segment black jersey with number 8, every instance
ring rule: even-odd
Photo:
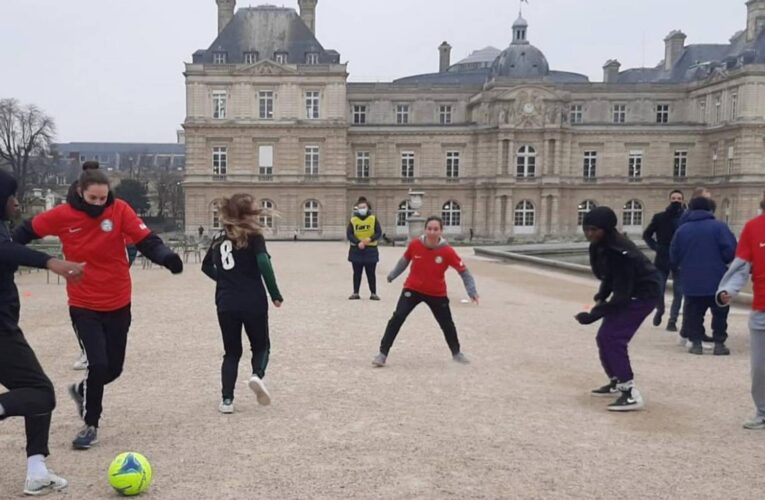
[[[203,267],[213,265],[216,282],[216,305],[219,312],[232,311],[264,312],[268,310],[268,299],[261,272],[258,265],[257,258],[258,254],[267,254],[265,238],[261,235],[251,237],[246,248],[238,249],[233,241],[224,235],[214,240],[204,259]]]

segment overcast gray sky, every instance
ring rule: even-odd
[[[208,47],[217,35],[216,0],[0,0],[0,97],[15,97],[26,103],[36,103],[57,120],[59,141],[173,142],[185,115],[185,92],[182,70],[195,50]],[[437,46],[446,39],[453,47],[453,62],[484,46],[506,47],[511,39],[511,25],[518,13],[519,0],[319,0],[317,12],[317,36],[325,48],[339,50],[342,62],[349,62],[350,81],[386,81],[403,76],[438,71]],[[545,53],[552,68],[585,73],[594,81],[602,80],[602,64],[609,58],[618,58],[624,67],[653,66],[663,58],[663,39],[671,29],[682,29],[688,36],[687,43],[726,43],[735,32],[745,28],[746,16],[745,0],[530,0],[523,13],[530,25],[529,40]],[[238,0],[238,8],[267,2]],[[272,2],[297,9],[297,0]]]

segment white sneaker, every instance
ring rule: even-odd
[[[689,340],[679,335],[678,344],[681,347],[690,347],[692,344],[693,343]]]
[[[714,343],[706,342],[702,342],[702,349],[705,350],[710,350],[708,351],[714,350]]]
[[[80,357],[73,365],[73,369],[76,370],[86,370],[88,367],[88,363],[87,356],[85,352],[82,352],[82,353]]]
[[[227,414],[233,414],[234,412],[234,407],[233,400],[231,399],[223,399],[219,405],[219,409],[220,413]]]
[[[23,491],[25,495],[36,496],[46,495],[52,491],[60,491],[68,487],[68,480],[58,476],[50,470],[48,470],[48,474],[45,478],[39,479],[26,479]]]
[[[263,382],[257,375],[253,375],[249,381],[249,386],[252,391],[256,394],[257,400],[259,404],[265,406],[270,404],[271,400],[270,395]]]

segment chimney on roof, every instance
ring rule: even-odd
[[[218,7],[218,33],[220,34],[223,30],[233,18],[236,5],[236,0],[216,0]]]
[[[300,8],[300,16],[304,22],[315,36],[316,32],[316,7],[319,0],[297,0]]]
[[[439,46],[439,52],[440,56],[439,61],[439,72],[442,73],[447,72],[450,66],[450,56],[452,47],[445,41]]]
[[[681,56],[685,47],[686,35],[681,31],[675,30],[670,32],[664,40],[665,42],[665,52],[664,69],[668,71],[672,70],[672,69]]]
[[[615,83],[617,82],[620,69],[621,65],[618,60],[613,59],[608,61],[603,65],[604,75],[603,83]]]
[[[749,42],[757,38],[765,25],[765,0],[750,0],[746,2],[747,10],[747,35],[746,40]]]

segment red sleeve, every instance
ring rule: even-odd
[[[750,263],[752,263],[753,259],[753,254],[751,240],[751,223],[747,223],[744,228],[740,237],[737,248],[735,256]]]
[[[449,265],[453,268],[459,273],[463,272],[467,269],[464,263],[461,258],[455,250],[451,247],[449,247]]]
[[[51,236],[58,236],[62,227],[60,214],[63,207],[67,207],[67,205],[60,205],[60,206],[36,215],[31,222],[32,228],[36,235],[40,237]]]
[[[409,243],[409,244],[403,256],[405,259],[410,261],[413,259],[415,251],[414,246],[419,240],[415,239]]]
[[[122,231],[127,241],[134,243],[139,243],[145,238],[151,234],[151,231],[142,220],[127,203],[126,203],[118,199],[115,203],[122,205]]]

